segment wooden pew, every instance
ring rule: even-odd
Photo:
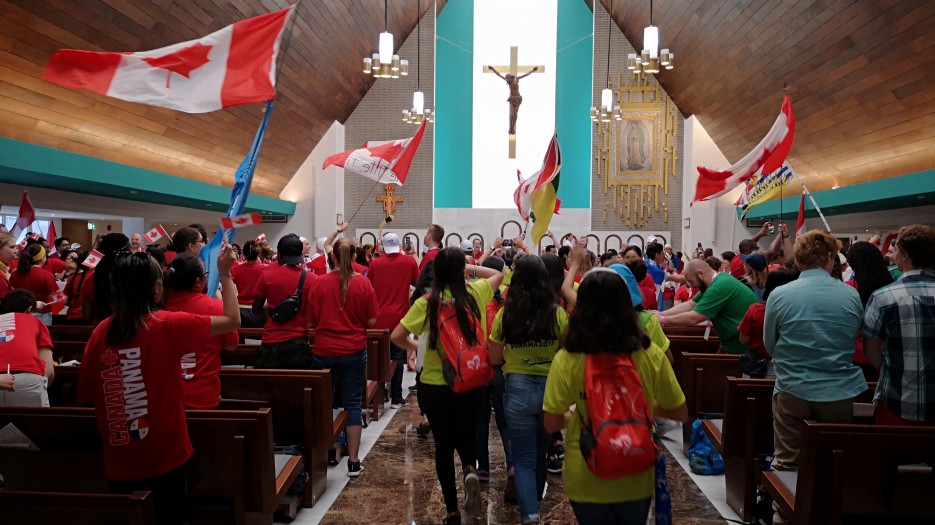
[[[677,336],[698,337],[703,337],[708,327],[704,326],[679,326],[677,327],[670,326],[662,328],[667,337]],[[710,325],[709,338],[717,338],[717,333],[714,327]]]
[[[837,425],[806,422],[797,471],[763,472],[762,483],[793,524],[889,523],[932,523],[935,519],[935,506],[931,503],[935,492],[935,474],[932,470],[935,460],[935,427],[906,427],[863,425]],[[904,467],[927,462],[927,467]]]
[[[717,338],[711,338],[705,341],[703,338],[694,336],[673,336],[669,338],[670,345],[669,350],[673,357],[673,370],[677,370],[680,364],[682,354],[689,353],[716,354],[720,348],[720,340]]]
[[[739,360],[739,355],[729,354],[709,354],[683,353],[675,371],[677,379],[685,396],[689,417],[683,425],[683,449],[686,454],[689,446],[692,423],[699,413],[723,413],[726,383],[725,378],[729,376],[736,377],[741,375]]]
[[[277,505],[299,472],[299,456],[273,457],[272,416],[268,408],[255,411],[189,411],[186,417],[195,454],[186,466],[187,485],[186,502],[193,520],[197,522],[251,524],[270,524]],[[68,408],[1,407],[0,412],[0,428],[11,422],[35,443],[41,451],[0,448],[0,473],[4,476],[6,489],[20,491],[47,491],[74,493],[107,493],[107,486],[103,471],[103,457],[93,409]]]
[[[53,492],[39,492],[0,490],[0,515],[5,523],[13,524],[24,523],[35,525],[60,525],[64,523],[71,525],[156,525],[153,500],[149,492],[135,492],[129,495],[107,494],[80,494]]]

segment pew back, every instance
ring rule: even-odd
[[[150,492],[136,492],[128,495],[106,494],[76,494],[56,492],[35,492],[0,490],[0,506],[4,523],[28,523],[32,525],[58,525],[65,523],[72,525],[156,525],[153,499]]]

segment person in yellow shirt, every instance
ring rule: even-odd
[[[435,277],[427,298],[419,297],[391,334],[391,342],[405,349],[415,351],[419,345],[409,334],[427,334],[428,343],[419,380],[418,400],[429,421],[434,436],[436,472],[440,483],[447,511],[444,525],[457,525],[461,523],[455,479],[454,452],[458,451],[464,472],[465,512],[475,515],[481,511],[480,482],[476,472],[476,427],[480,409],[482,388],[456,394],[447,384],[442,371],[444,349],[440,347],[440,333],[437,313],[441,301],[450,301],[457,314],[458,324],[468,344],[476,344],[469,317],[480,323],[486,340],[486,306],[493,297],[493,292],[502,282],[503,274],[493,269],[474,265],[466,265],[464,253],[456,246],[440,250],[434,260]],[[468,285],[465,279],[474,279]]]
[[[648,406],[652,407],[653,415],[680,421],[688,419],[685,399],[665,354],[642,330],[633,311],[633,304],[624,280],[614,270],[598,268],[590,271],[583,277],[562,343],[564,348],[557,352],[551,364],[543,400],[544,424],[547,431],[555,431],[568,427],[566,438],[567,445],[563,477],[565,491],[580,525],[601,524],[645,524],[654,490],[655,474],[653,467],[640,473],[612,480],[600,479],[590,471],[580,449],[581,422],[588,420],[588,402],[585,398],[584,372],[587,354],[606,353],[630,353],[639,375]]]
[[[552,437],[544,429],[542,405],[546,380],[552,360],[559,347],[560,337],[567,324],[567,314],[558,304],[558,298],[553,287],[547,285],[549,274],[542,259],[535,255],[526,255],[514,261],[514,274],[504,307],[496,316],[491,331],[489,346],[491,364],[502,364],[505,378],[504,409],[515,469],[515,482],[522,524],[539,523],[538,501],[544,489],[546,478],[546,453]]]

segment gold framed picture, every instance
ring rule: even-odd
[[[659,155],[658,144],[659,116],[658,112],[624,114],[622,120],[617,122],[617,175],[628,178],[634,176],[642,178],[653,177],[658,170]]]

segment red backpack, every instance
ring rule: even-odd
[[[444,359],[442,359],[443,375],[447,383],[455,393],[466,392],[483,386],[494,378],[494,371],[489,362],[489,356],[482,326],[478,319],[469,316],[477,342],[473,347],[468,343],[460,328],[455,309],[446,301],[442,300],[439,305],[438,316],[439,344],[444,352]]]
[[[614,479],[643,472],[654,466],[656,449],[652,434],[652,421],[639,375],[630,355],[622,354],[599,353],[586,355],[585,376],[585,394],[590,422],[582,420],[580,442],[581,451],[591,472],[601,479]]]

